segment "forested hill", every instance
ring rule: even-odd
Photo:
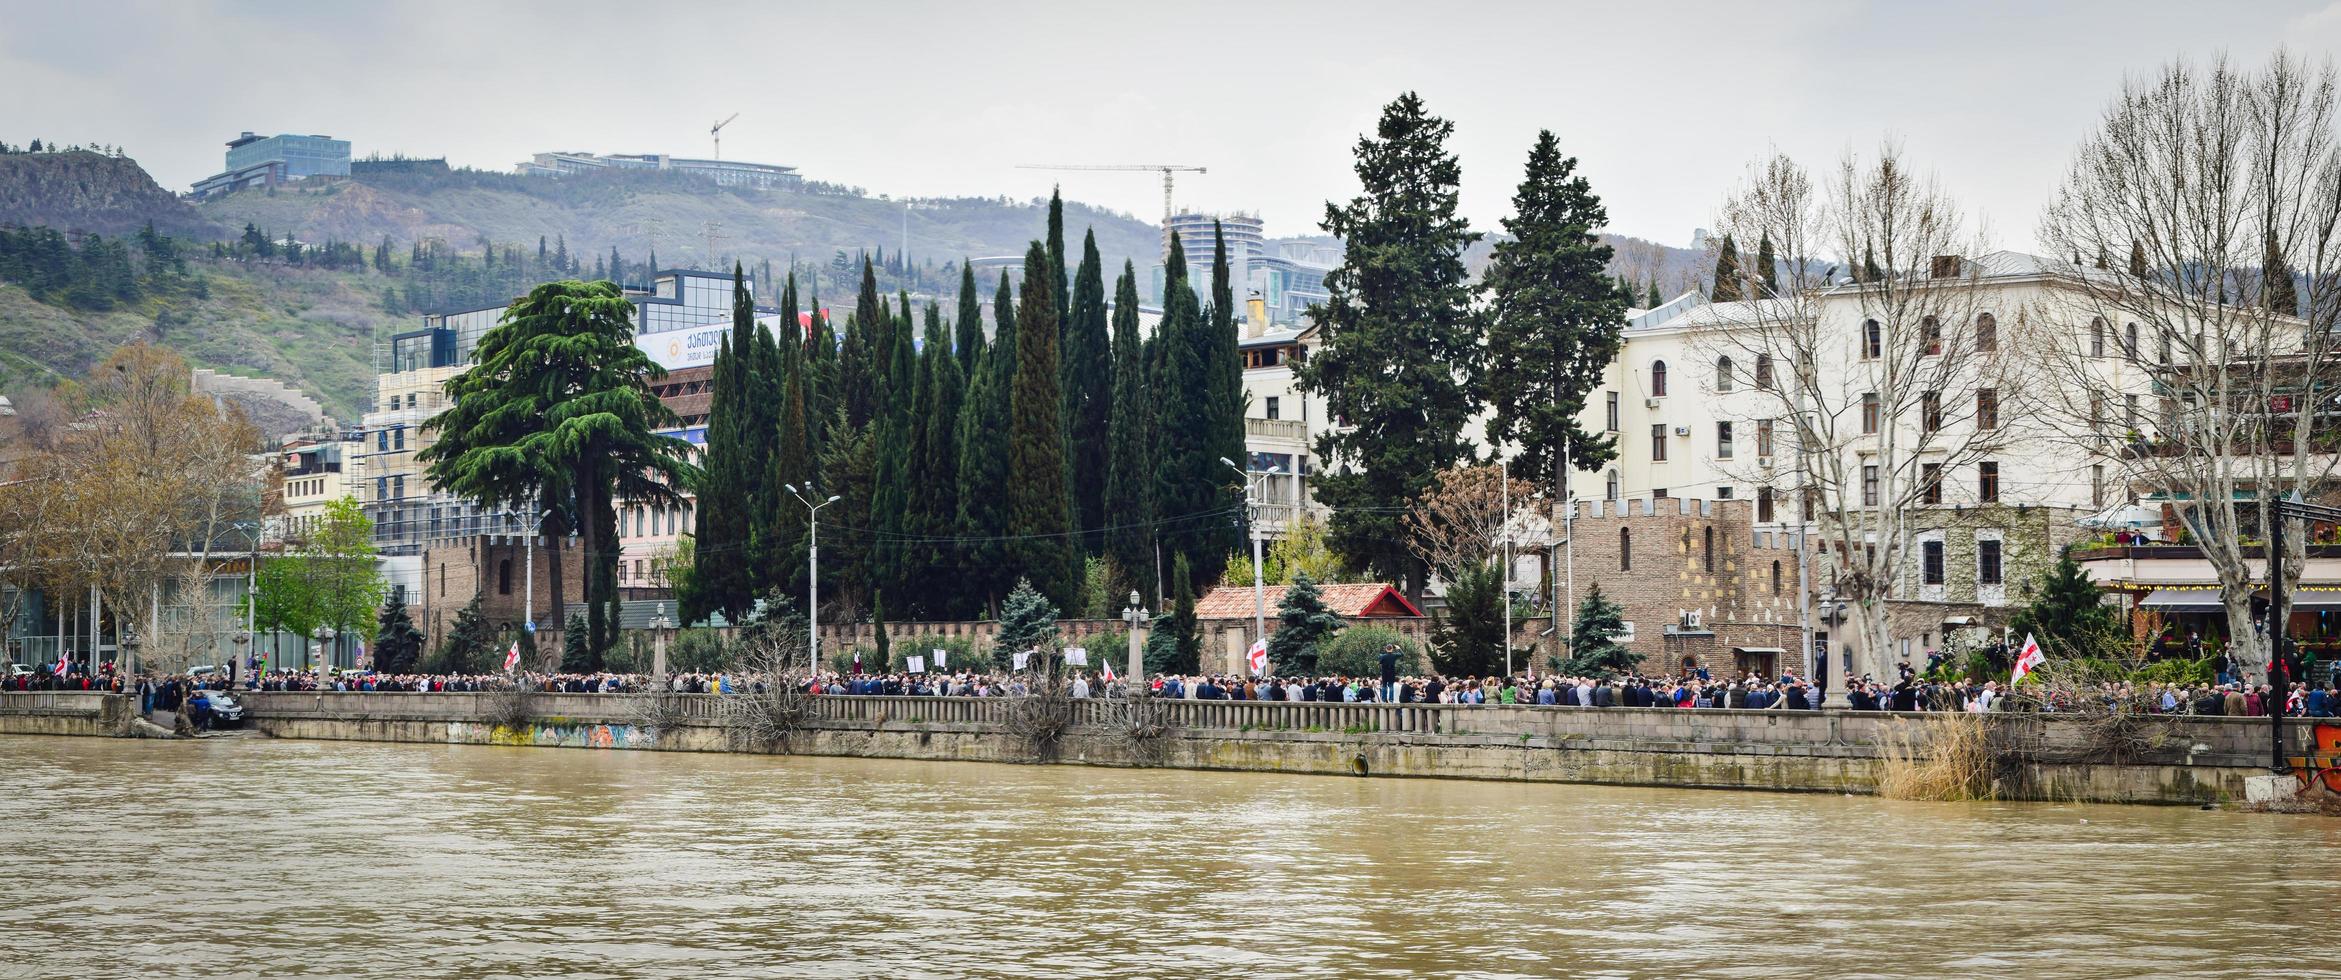
[[[79,149],[56,152],[27,152],[10,147],[0,152],[0,226],[49,227],[68,232],[92,232],[116,237],[138,232],[151,223],[157,232],[185,240],[208,241],[219,238],[224,230],[197,212],[195,208],[160,186],[132,159]]]
[[[972,198],[902,201],[867,196],[855,190],[818,184],[787,190],[728,188],[691,174],[623,172],[552,179],[472,170],[367,174],[267,192],[247,191],[202,203],[202,213],[232,230],[250,224],[274,237],[287,235],[313,243],[334,240],[372,245],[388,237],[397,249],[434,240],[459,253],[478,252],[483,241],[533,250],[540,238],[562,246],[588,270],[615,247],[630,266],[655,254],[660,265],[727,268],[733,259],[785,269],[794,259],[801,278],[819,274],[822,296],[840,296],[858,284],[860,253],[878,253],[893,273],[887,287],[949,294],[957,289],[957,273],[942,277],[943,266],[968,258],[1023,255],[1026,245],[1045,230],[1045,201]],[[1153,224],[1068,201],[1067,236],[1076,251],[1084,228],[1094,228],[1109,268],[1129,257],[1142,267],[1159,259],[1159,231]],[[906,274],[895,256],[904,247],[906,229],[912,269]]]

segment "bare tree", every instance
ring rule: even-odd
[[[1914,533],[1931,528],[1927,507],[1994,502],[1997,482],[1955,489],[1948,475],[1986,462],[2001,449],[2013,414],[1996,336],[1977,341],[1983,239],[1969,231],[1959,205],[1931,179],[1914,174],[1896,146],[1887,143],[1872,161],[1847,155],[1824,188],[1784,155],[1760,163],[1720,211],[1719,230],[1746,244],[1769,238],[1781,262],[1774,285],[1750,261],[1734,269],[1743,301],[1712,306],[1692,343],[1718,366],[1719,405],[1736,414],[1791,465],[1765,468],[1752,459],[1740,476],[1766,493],[1784,493],[1796,506],[1796,520],[1828,550],[1826,577],[1850,614],[1852,630],[1872,672],[1884,671],[1892,638],[1886,600],[1898,597]]]
[[[1506,508],[1506,479],[1498,466],[1455,467],[1439,472],[1405,518],[1409,548],[1439,576],[1451,580],[1462,568],[1495,562],[1506,539],[1508,522],[1515,547],[1540,549],[1544,541],[1520,527],[1520,518],[1538,509],[1534,502],[1536,487],[1524,480],[1509,480],[1509,512]]]
[[[2328,389],[2337,380],[2332,326],[2341,298],[2341,145],[2335,138],[2335,72],[2280,53],[2259,73],[2239,72],[2220,59],[2203,70],[2182,62],[2125,85],[2082,146],[2039,227],[2042,243],[2071,260],[2055,267],[2063,286],[2046,315],[2090,325],[2082,331],[2036,333],[2028,361],[2065,437],[2100,452],[2119,451],[2124,481],[2167,494],[2219,581],[2234,656],[2249,669],[2265,670],[2271,650],[2252,617],[2253,539],[2267,534],[2258,517],[2283,493],[2321,494],[2331,489],[2337,457]],[[2301,568],[2305,535],[2289,543],[2289,570]]]

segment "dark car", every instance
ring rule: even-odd
[[[233,728],[242,726],[246,716],[246,707],[229,692],[217,690],[206,690],[198,692],[191,692],[188,699],[190,704],[198,694],[207,700],[211,710],[211,728]]]

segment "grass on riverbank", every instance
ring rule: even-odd
[[[1938,801],[1974,801],[1998,799],[1994,757],[1984,716],[1962,712],[1936,712],[1923,721],[1898,723],[1881,747],[1881,774],[1878,786],[1879,796],[1890,799]]]

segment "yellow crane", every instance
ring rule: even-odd
[[[1197,166],[1158,164],[1127,165],[1074,164],[1070,165],[1018,165],[1019,169],[1062,171],[1128,171],[1159,172],[1163,177],[1164,209],[1163,219],[1166,229],[1173,214],[1173,185],[1176,172],[1206,173],[1208,168]]]

